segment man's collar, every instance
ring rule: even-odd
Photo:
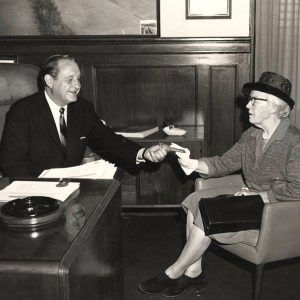
[[[62,106],[57,105],[50,97],[44,89],[44,91],[45,97],[50,107],[51,107],[55,108],[59,110],[61,107]],[[67,107],[67,106],[66,104],[65,106],[62,107],[66,109]]]

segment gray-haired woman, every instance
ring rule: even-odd
[[[139,284],[139,291],[148,294],[156,294],[161,293],[166,296],[176,296],[181,294],[188,288],[201,285],[203,281],[202,264],[202,256],[210,244],[212,238],[226,244],[241,243],[256,244],[260,230],[254,230],[217,234],[210,236],[205,236],[201,217],[198,206],[200,199],[206,197],[212,197],[222,194],[246,195],[259,194],[265,203],[280,201],[300,200],[300,131],[291,125],[288,116],[295,103],[290,97],[292,85],[289,80],[278,74],[271,72],[264,72],[258,82],[244,84],[243,92],[248,98],[247,108],[249,112],[249,120],[253,126],[246,131],[235,145],[223,155],[208,158],[190,159],[188,149],[183,153],[176,152],[179,158],[179,163],[187,175],[195,171],[206,177],[219,177],[237,171],[241,169],[245,182],[240,185],[223,188],[210,189],[194,192],[185,199],[182,204],[187,213],[187,221],[186,230],[187,242],[178,259],[163,271],[156,276]]]

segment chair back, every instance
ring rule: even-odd
[[[16,63],[0,63],[0,137],[2,136],[3,126],[4,126],[5,116],[11,105],[16,101],[22,98],[33,94],[38,91],[38,77],[40,69],[36,66],[28,64]]]

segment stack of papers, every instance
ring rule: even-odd
[[[132,127],[124,128],[120,130],[116,130],[116,132],[114,133],[119,134],[125,136],[123,137],[134,138],[143,138],[148,136],[158,131],[159,129],[159,127],[157,126],[153,127],[145,126],[134,126],[136,127]]]
[[[117,169],[115,165],[104,160],[100,159],[100,160],[93,161],[79,166],[63,168],[57,168],[45,170],[40,174],[39,178],[74,178],[97,179],[112,179]]]
[[[12,183],[2,190],[0,192],[0,202],[5,202],[13,200],[19,198],[23,198],[33,196],[37,196],[50,197],[61,201],[65,201],[69,196],[79,189],[80,183],[78,182],[70,182],[65,186],[57,186],[58,182],[52,181],[53,182],[47,181],[13,181]]]

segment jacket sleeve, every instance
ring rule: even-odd
[[[132,164],[136,164],[137,152],[143,147],[136,143],[129,140],[121,135],[115,134],[108,126],[104,125],[100,118],[95,111],[92,105],[90,104],[87,111],[89,123],[88,143],[91,148],[98,154],[102,157],[111,161],[116,162],[120,160]]]
[[[29,145],[30,139],[28,117],[26,113],[26,110],[19,106],[13,105],[7,113],[0,146],[0,163],[1,171],[4,176],[13,177],[32,177],[27,158],[27,154],[29,150]]]
[[[239,170],[242,168],[242,155],[244,147],[247,145],[251,129],[245,132],[237,143],[234,144],[232,148],[231,148],[221,156],[216,156],[208,158],[201,159],[207,164],[209,170],[208,177],[221,177]]]

